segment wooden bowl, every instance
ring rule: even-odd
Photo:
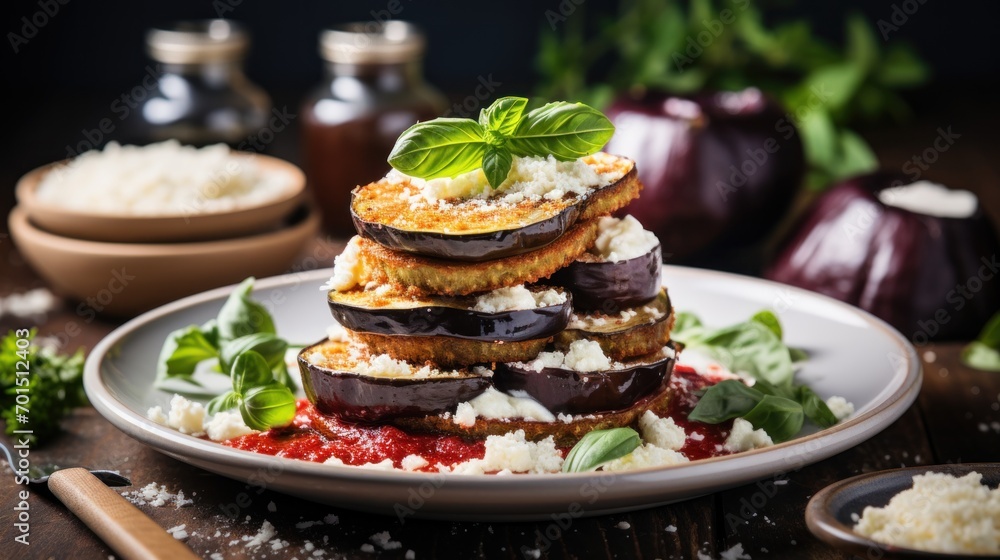
[[[16,245],[27,261],[49,284],[53,291],[81,302],[78,312],[130,316],[191,294],[238,282],[248,276],[264,277],[279,274],[287,270],[309,241],[316,235],[319,225],[319,214],[312,208],[303,207],[292,214],[284,227],[264,233],[232,239],[197,242],[162,244],[114,243],[89,241],[59,236],[32,225],[24,208],[15,207],[9,215],[9,229]]]
[[[161,215],[128,215],[96,212],[53,206],[37,199],[36,192],[43,177],[67,161],[58,162],[35,169],[23,176],[17,183],[16,196],[20,206],[34,224],[54,234],[92,241],[150,243],[214,240],[243,236],[275,228],[301,203],[304,195],[305,179],[303,172],[296,166],[283,160],[263,155],[235,155],[239,158],[253,158],[263,173],[279,173],[288,176],[289,190],[279,198],[263,203],[220,212],[189,212]]]

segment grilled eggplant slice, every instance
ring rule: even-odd
[[[387,354],[396,359],[418,363],[429,362],[441,367],[459,367],[470,364],[506,361],[516,361],[531,360],[541,352],[551,340],[551,337],[520,341],[496,342],[469,340],[442,336],[414,337],[403,335],[385,335],[369,333],[351,332],[350,337],[354,340],[365,345],[374,353]]]
[[[675,352],[671,344],[656,352],[621,364],[613,369],[593,372],[580,372],[564,368],[544,367],[538,371],[520,363],[508,363],[498,364],[493,377],[493,384],[498,389],[512,394],[516,391],[523,391],[554,413],[584,414],[599,413],[627,409],[640,399],[665,387],[669,380],[675,360]]]
[[[489,313],[475,310],[476,298],[469,296],[460,297],[410,296],[399,290],[367,289],[356,288],[345,292],[333,291],[328,292],[328,302],[332,315],[340,324],[356,333],[369,333],[377,335],[405,335],[413,337],[450,337],[483,342],[516,342],[549,337],[566,328],[572,311],[573,299],[568,293],[564,302],[549,306]],[[551,289],[544,286],[530,286],[529,290],[535,294]],[[435,358],[427,356],[417,361]]]
[[[326,340],[302,350],[297,357],[306,395],[319,412],[356,423],[379,423],[393,418],[434,414],[454,410],[458,404],[476,397],[490,386],[488,371],[483,368],[464,368],[451,371],[443,371],[428,367],[426,373],[419,373],[422,366],[410,366],[408,376],[389,369],[373,374],[378,366],[364,362],[367,358],[345,342]]]
[[[644,305],[622,310],[616,313],[595,312],[587,314],[573,314],[566,330],[562,331],[555,335],[556,346],[561,349],[567,347],[576,340],[586,339],[598,342],[606,356],[616,360],[624,360],[654,352],[666,345],[669,340],[674,321],[674,315],[666,289],[660,289],[656,299]]]
[[[524,254],[483,262],[468,262],[448,261],[393,251],[365,238],[360,239],[360,254],[364,264],[366,280],[378,283],[391,283],[414,294],[465,295],[534,282],[548,277],[557,270],[569,264],[592,245],[597,235],[598,220],[588,220],[575,225],[556,241],[546,246]]]
[[[476,262],[499,259],[529,252],[554,242],[579,221],[589,220],[618,210],[637,197],[643,185],[638,181],[634,162],[626,158],[600,153],[583,159],[599,174],[610,174],[616,178],[608,185],[597,187],[581,197],[566,195],[558,199],[529,200],[490,206],[489,200],[454,201],[446,205],[419,203],[415,206],[409,201],[410,193],[418,189],[407,179],[384,179],[355,189],[352,194],[351,215],[356,229],[360,235],[393,250],[442,259]]]
[[[516,430],[523,430],[526,438],[531,441],[539,441],[552,436],[557,446],[571,448],[585,435],[594,430],[631,426],[637,428],[638,419],[648,410],[660,416],[669,414],[672,397],[672,392],[665,384],[661,389],[637,400],[631,407],[617,411],[573,416],[569,423],[557,419],[552,422],[518,419],[497,419],[477,418],[472,426],[465,426],[457,424],[450,415],[432,415],[424,417],[406,417],[393,419],[390,423],[405,429],[420,432],[457,435],[467,439],[482,440],[491,435],[503,435]]]
[[[608,262],[589,252],[584,253],[568,266],[556,272],[550,281],[571,291],[574,297],[574,309],[581,311],[600,311],[606,314],[616,314],[625,309],[643,304],[655,298],[661,289],[662,256],[661,248],[658,244],[654,249],[638,257],[618,262]]]

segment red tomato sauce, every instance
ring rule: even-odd
[[[450,466],[472,459],[482,459],[486,453],[483,441],[468,442],[457,436],[411,433],[389,425],[369,426],[348,423],[319,413],[305,398],[297,403],[297,416],[289,427],[250,434],[229,440],[222,444],[235,448],[269,455],[315,462],[323,462],[335,456],[346,464],[355,466],[391,460],[395,468],[402,468],[402,459],[410,454],[420,455],[430,464],[419,470],[436,473],[438,463]],[[668,414],[687,432],[687,439],[680,452],[693,460],[730,454],[722,448],[731,428],[732,422],[712,425],[689,421],[687,416],[697,402],[696,392],[719,381],[699,375],[691,367],[676,365],[670,383],[673,395]]]

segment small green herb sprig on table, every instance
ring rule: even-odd
[[[391,166],[402,173],[424,179],[451,177],[482,168],[489,184],[495,189],[506,179],[512,166],[513,157],[551,156],[560,161],[571,161],[598,152],[613,135],[614,127],[602,113],[584,104],[563,102],[554,102],[525,113],[527,98],[504,97],[482,110],[478,121],[460,118],[440,118],[415,124],[399,137],[387,160]]]
[[[31,330],[26,337],[16,335],[15,331],[9,332],[0,342],[0,416],[5,422],[5,433],[13,438],[15,430],[31,430],[32,434],[17,434],[18,439],[27,438],[31,444],[44,444],[61,432],[60,420],[73,409],[88,403],[82,384],[85,357],[82,349],[70,355],[60,354],[55,348],[36,342],[36,330]],[[16,398],[18,394],[29,394],[27,423],[20,421]],[[31,343],[26,347],[17,345],[17,340],[27,340]],[[18,371],[27,371],[28,375],[17,376]],[[25,365],[18,366],[18,361]]]
[[[970,367],[983,370],[1000,372],[1000,312],[998,312],[984,326],[977,339],[964,347],[961,354],[961,359],[964,364]]]
[[[553,16],[541,36],[536,64],[542,79],[537,94],[542,98],[580,99],[602,109],[619,93],[655,89],[681,94],[707,90],[734,91],[755,86],[781,102],[798,125],[809,166],[806,182],[811,189],[822,189],[837,180],[874,169],[878,160],[863,138],[849,127],[888,116],[899,121],[910,113],[897,91],[925,83],[930,72],[913,49],[893,36],[884,49],[871,24],[862,14],[853,14],[845,21],[844,48],[839,50],[815,34],[806,20],[798,19],[768,26],[757,3],[744,0],[623,0],[617,14],[585,14],[586,4],[569,17]]]
[[[156,388],[165,389],[176,381],[185,381],[190,389],[188,393],[215,397],[209,402],[208,411],[212,414],[237,407],[245,423],[256,431],[288,425],[294,417],[296,384],[289,374],[285,362],[285,356],[289,343],[277,336],[273,319],[267,309],[250,297],[255,279],[247,278],[232,292],[216,317],[202,325],[191,325],[172,332],[165,341],[158,359]],[[209,392],[193,377],[200,363],[215,360],[214,370],[230,376],[233,389],[220,395]]]
[[[747,321],[716,329],[705,328],[697,317],[689,313],[679,313],[672,337],[687,348],[704,353],[732,371],[746,373],[756,380],[752,388],[737,380],[725,380],[706,389],[689,415],[689,419],[710,424],[716,424],[739,417],[746,419],[757,429],[764,429],[775,442],[787,441],[800,432],[806,418],[823,428],[837,424],[837,419],[824,401],[808,386],[794,383],[794,362],[806,359],[805,353],[784,344],[782,340],[783,332],[778,318],[771,311],[761,311]]]

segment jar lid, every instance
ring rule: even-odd
[[[244,27],[235,22],[223,19],[213,19],[198,21],[184,21],[149,30],[146,35],[147,51],[150,57],[162,63],[184,64],[238,60],[243,57],[249,46],[249,36]]]
[[[386,64],[406,62],[417,59],[423,54],[425,47],[425,37],[418,27],[408,22],[394,20],[381,23],[375,21],[350,23],[326,29],[320,33],[320,55],[329,62],[351,64],[379,63]]]

